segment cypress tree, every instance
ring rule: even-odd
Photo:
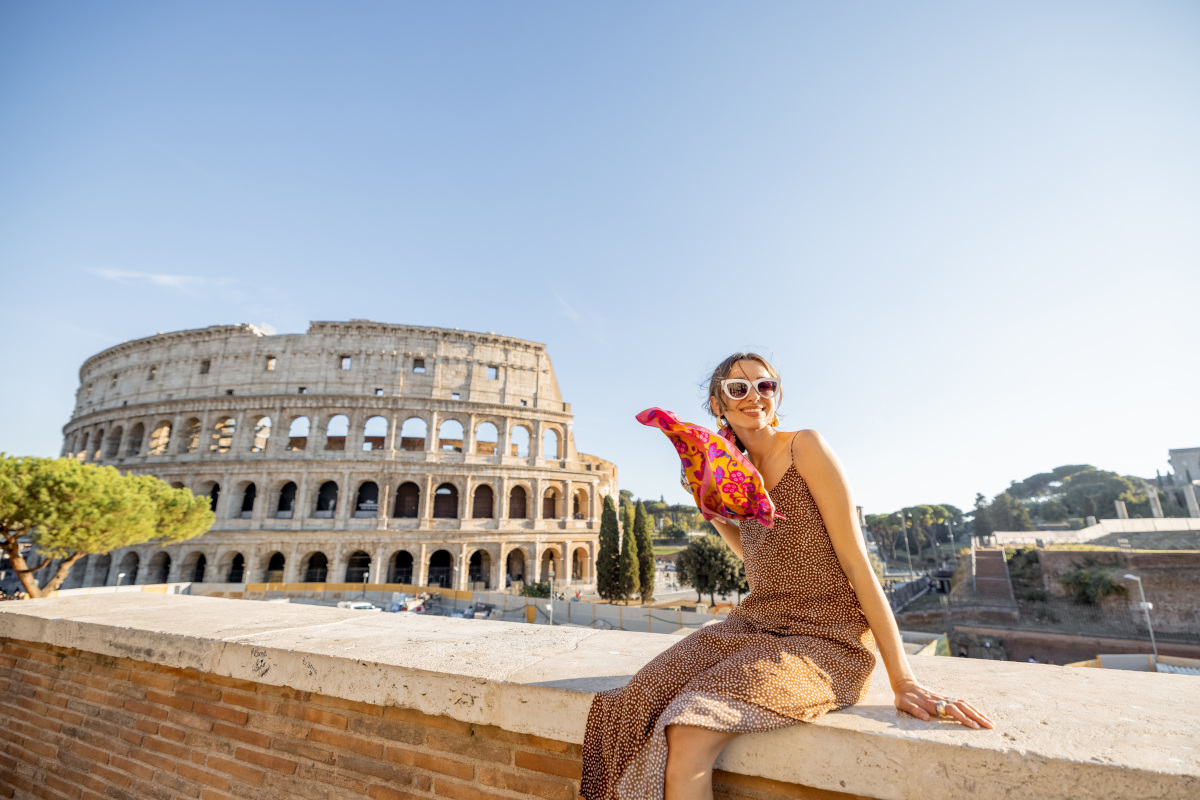
[[[615,505],[611,496],[606,496],[604,500],[599,535],[599,547],[596,566],[597,582],[597,591],[601,598],[610,601],[616,598],[618,589],[620,536]]]
[[[637,542],[632,528],[627,527],[622,536],[618,575],[618,589],[616,596],[623,601],[627,601],[634,594],[638,592],[640,587],[638,553]]]
[[[651,526],[643,503],[639,502],[636,507],[634,529],[638,555],[640,593],[643,604],[649,600],[653,600],[655,585],[655,567],[653,545],[651,538]]]

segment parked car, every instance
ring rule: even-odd
[[[356,610],[373,611],[378,612],[383,610],[369,602],[364,601],[344,600],[337,603],[337,608],[342,608]]]

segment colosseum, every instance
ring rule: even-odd
[[[89,557],[75,566],[65,587],[185,581],[217,583],[396,583],[494,591],[553,577],[555,589],[591,590],[603,497],[618,495],[617,470],[611,462],[575,451],[570,404],[563,401],[545,345],[494,334],[353,320],[346,322],[312,322],[306,334],[269,335],[248,323],[165,333],[112,346],[83,363],[74,413],[64,429],[63,456],[153,475],[211,499],[218,521],[203,537],[165,547],[147,544]]]

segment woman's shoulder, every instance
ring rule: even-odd
[[[803,466],[826,463],[835,459],[833,452],[828,443],[816,429],[804,429],[795,432],[792,436],[791,447],[793,462],[796,466],[797,470],[803,472]]]

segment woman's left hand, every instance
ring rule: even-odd
[[[896,708],[926,721],[938,715],[938,702],[945,701],[944,709],[946,717],[954,719],[965,726],[972,728],[994,728],[994,723],[965,700],[949,698],[931,691],[914,680],[904,682],[894,689]]]

